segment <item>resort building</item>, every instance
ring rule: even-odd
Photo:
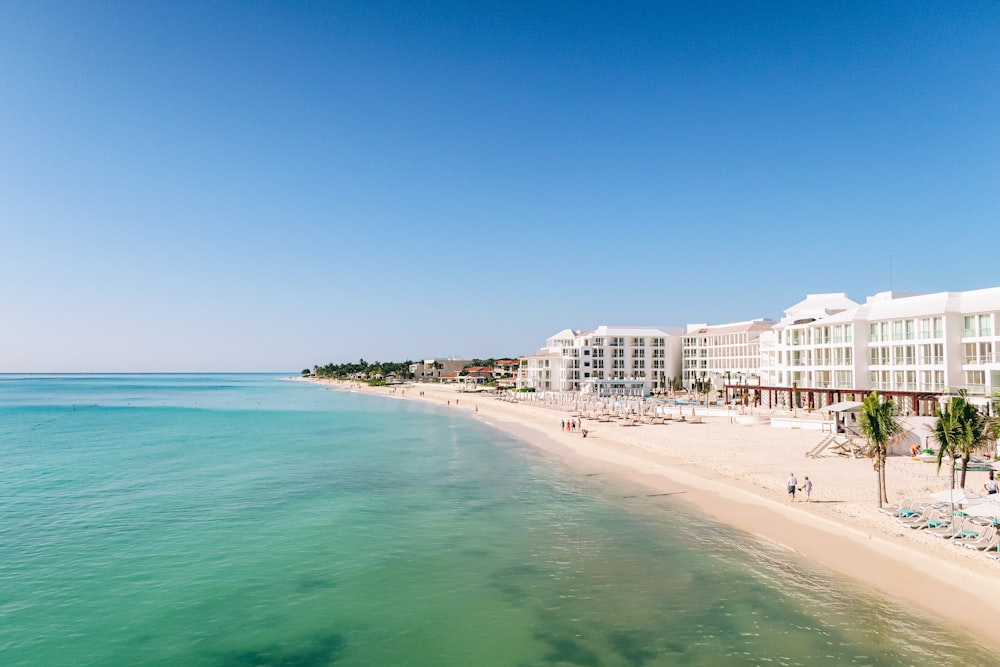
[[[928,294],[885,292],[869,297],[863,305],[855,303],[842,294],[808,295],[806,299],[785,311],[787,316],[774,325],[773,334],[761,338],[761,403],[816,408],[846,399],[857,400],[874,389],[893,398],[909,413],[932,415],[941,397],[964,389],[978,404],[987,404],[987,397],[1000,388],[1000,287],[971,291]]]
[[[415,380],[423,380],[440,379],[449,375],[456,374],[468,365],[470,361],[453,357],[444,359],[440,358],[428,359],[421,362],[410,365],[409,370]]]
[[[682,340],[682,381],[685,388],[692,389],[699,381],[721,386],[719,382],[742,384],[759,384],[761,357],[760,337],[772,329],[776,322],[766,319],[756,319],[749,321],[717,325],[689,324]]]
[[[671,327],[622,327],[602,326],[590,331],[563,330],[548,338],[545,346],[537,354],[521,358],[517,379],[517,389],[591,393],[602,396],[619,395],[635,395],[642,396],[667,391],[673,378],[680,375],[681,330]]]

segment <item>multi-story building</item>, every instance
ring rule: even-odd
[[[680,330],[672,327],[618,327],[602,326],[590,331],[563,330],[548,338],[544,347],[535,355],[521,358],[517,387],[554,391],[577,391],[602,395],[646,395],[656,392],[667,391],[673,378],[680,375]]]
[[[451,357],[453,358],[441,358],[427,359],[421,362],[410,365],[409,370],[414,379],[421,380],[440,379],[445,376],[457,373],[467,366],[470,362],[467,360]]]
[[[869,297],[864,304],[856,304],[842,294],[811,295],[786,311],[786,316],[774,326],[773,341],[766,336],[761,344],[762,385],[795,390],[787,394],[797,406],[816,407],[874,390],[894,397],[908,413],[932,414],[941,395],[964,389],[979,404],[1000,388],[1000,287],[972,291],[925,294],[886,292]]]
[[[721,382],[733,382],[743,384],[759,382],[761,359],[761,336],[772,329],[776,322],[766,319],[756,319],[750,321],[716,325],[698,324],[689,324],[682,340],[682,379],[684,387],[692,389],[699,380],[717,385]]]

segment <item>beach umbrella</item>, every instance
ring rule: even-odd
[[[991,499],[985,500],[974,505],[965,510],[964,513],[969,516],[979,516],[981,517],[1000,518],[1000,501]]]
[[[976,504],[986,499],[982,495],[959,488],[955,489],[950,489],[937,492],[931,494],[931,498],[936,501],[943,502],[949,502],[955,504],[971,505]]]

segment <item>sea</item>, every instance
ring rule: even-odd
[[[1000,658],[957,627],[944,626],[770,543],[709,518],[675,496],[658,494],[611,477],[563,467],[557,458],[471,417],[470,410],[352,392],[265,374],[211,375],[0,375],[0,665],[396,666],[476,666],[997,665]]]

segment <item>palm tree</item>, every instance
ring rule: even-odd
[[[934,436],[939,444],[937,464],[939,471],[945,454],[952,457],[952,471],[951,488],[955,488],[955,476],[958,459],[962,460],[962,472],[959,487],[964,488],[966,480],[967,466],[973,454],[986,448],[995,437],[996,427],[995,422],[980,412],[976,406],[966,400],[966,392],[960,392],[958,396],[952,397],[944,410],[937,410],[937,419],[933,427]]]
[[[867,455],[875,459],[874,468],[877,474],[878,498],[879,508],[887,501],[885,477],[885,467],[888,443],[902,431],[902,425],[899,418],[899,408],[890,400],[882,401],[877,392],[873,391],[864,400],[860,411],[859,426],[862,435],[868,442],[868,448]]]

